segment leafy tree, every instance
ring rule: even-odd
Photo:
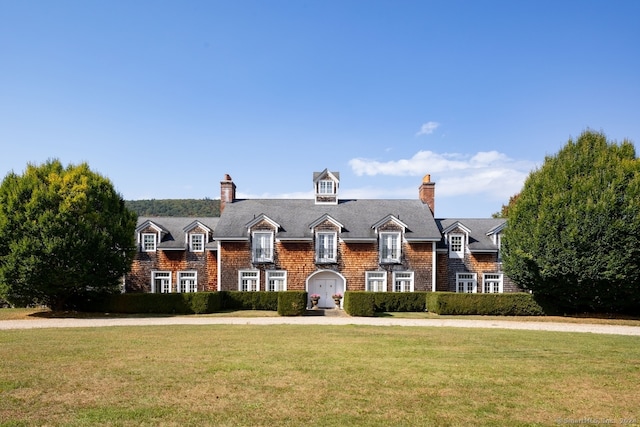
[[[134,235],[137,216],[125,207],[124,202],[108,179],[90,170],[87,164],[63,166],[58,160],[51,160],[39,166],[30,164],[22,176],[10,172],[0,186],[0,296],[14,305],[43,304],[55,309],[64,308],[70,301],[97,293],[117,290],[120,278],[129,270],[135,251]]]
[[[512,196],[511,196],[507,205],[502,205],[501,211],[493,214],[492,215],[493,218],[507,218],[509,217],[509,213],[512,208],[517,201],[519,197],[519,193],[516,194]]]
[[[626,140],[620,144],[609,143],[604,134],[587,130],[575,141],[571,140],[554,156],[547,156],[542,167],[530,174],[518,199],[509,212],[509,225],[505,231],[503,259],[505,272],[517,283],[545,301],[566,312],[594,311],[640,312],[640,163],[636,156],[633,144]]]

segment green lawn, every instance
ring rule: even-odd
[[[640,337],[525,331],[450,328],[286,325],[252,326],[211,325],[207,326],[131,327],[19,330],[0,331],[0,426],[26,425],[69,426],[92,425],[135,426],[141,425],[290,426],[311,425],[334,426],[368,426],[557,425],[557,421],[612,420],[638,420],[640,413]]]

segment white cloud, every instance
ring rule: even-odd
[[[349,164],[355,174],[359,176],[423,176],[430,173],[432,179],[437,183],[437,197],[454,197],[468,195],[484,195],[496,200],[507,200],[512,195],[520,191],[526,178],[535,166],[534,162],[524,161],[519,161],[509,158],[506,154],[496,151],[478,152],[474,154],[448,153],[436,153],[432,151],[420,151],[408,159],[393,160],[384,162],[372,159],[358,158],[350,160]]]
[[[424,135],[428,134],[432,134],[440,125],[438,122],[430,121],[428,122],[423,124],[420,129],[416,134],[416,136]]]

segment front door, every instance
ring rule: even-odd
[[[320,307],[327,308],[331,308],[335,306],[332,295],[336,293],[336,279],[315,279],[314,282],[314,293],[320,294],[320,299],[318,305]]]

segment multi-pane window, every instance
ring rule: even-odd
[[[337,245],[337,234],[334,232],[319,232],[316,236],[316,258],[317,262],[335,262],[337,258],[336,243]]]
[[[381,232],[380,235],[380,259],[382,263],[400,262],[401,256],[401,241],[400,243],[401,235],[399,232]]]
[[[414,288],[414,276],[413,272],[394,272],[393,275],[394,288],[394,292],[413,292]]]
[[[484,273],[483,276],[483,293],[503,293],[503,275],[500,273]]]
[[[452,258],[464,258],[464,235],[460,234],[453,234],[449,236],[449,256]]]
[[[271,262],[273,259],[273,234],[270,232],[253,232],[252,248],[253,258],[254,262]]]
[[[273,291],[271,292],[280,291],[286,291],[287,285],[287,278],[286,271],[267,271],[267,291]]]
[[[154,233],[143,233],[142,236],[142,250],[145,252],[152,252],[156,251],[156,239],[157,235]]]
[[[255,270],[248,270],[244,271],[239,271],[239,291],[259,291],[259,271]]]
[[[172,291],[171,286],[171,272],[165,271],[156,271],[152,273],[152,286],[151,293],[169,293]]]
[[[387,273],[384,271],[369,271],[365,273],[366,285],[366,290],[373,292],[386,292],[386,281]]]
[[[178,289],[177,291],[182,293],[197,292],[197,273],[194,271],[186,271],[182,272],[178,272]]]
[[[190,250],[193,252],[203,252],[204,250],[204,234],[190,234],[189,239],[190,246]]]
[[[477,293],[477,281],[475,273],[456,273],[456,292],[463,293]]]
[[[331,180],[320,180],[318,183],[318,194],[333,194],[335,193],[334,188],[334,182]]]

